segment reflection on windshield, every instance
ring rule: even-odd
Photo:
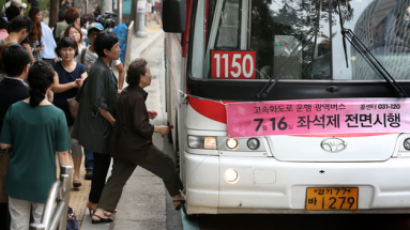
[[[328,5],[328,1],[313,1],[308,4],[303,4],[304,1],[254,1],[252,8],[252,24],[251,43],[250,48],[257,50],[258,58],[258,65],[261,70],[280,79],[330,79],[331,62],[329,34]],[[270,31],[259,30],[261,26],[269,28]]]
[[[358,19],[354,29],[355,33],[396,80],[403,79],[409,79],[410,65],[410,4],[408,0],[386,1],[376,0],[366,8]],[[356,50],[352,49],[353,79],[380,79],[379,77],[366,62],[364,58],[359,55]]]

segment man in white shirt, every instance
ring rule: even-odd
[[[51,63],[56,61],[57,58],[55,53],[55,49],[57,46],[53,36],[53,32],[52,31],[46,23],[42,22],[41,23],[42,32],[42,36],[41,43],[43,44],[44,48],[45,49],[41,50],[41,55],[43,60],[51,64]]]

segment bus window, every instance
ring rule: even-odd
[[[347,43],[347,66],[342,41],[337,2],[326,0],[311,1],[297,0],[293,1],[281,0],[273,1],[227,0],[222,1],[212,0],[198,1],[196,14],[192,46],[192,61],[190,67],[191,77],[206,79],[211,79],[211,50],[238,51],[249,51],[256,52],[256,79],[266,79],[271,78],[287,80],[383,80],[349,43]],[[364,43],[396,80],[409,79],[410,46],[409,19],[410,12],[408,0],[377,0],[373,1],[350,0],[341,2],[341,9],[346,28],[352,30]],[[230,68],[238,63],[226,63]]]
[[[223,11],[217,37],[217,49],[239,49],[239,30],[240,22],[239,18],[240,16],[239,12],[240,8],[240,0],[226,0],[225,3],[224,11]]]
[[[346,16],[346,13],[342,11],[345,19],[345,27],[351,29],[390,74],[397,80],[409,80],[410,64],[410,20],[405,16],[409,14],[409,0],[384,0],[368,1],[350,0],[350,8],[355,8],[351,16]],[[343,56],[341,38],[339,19],[336,17],[336,22],[331,26],[335,34],[333,41],[333,65],[334,79],[347,80],[378,80],[382,79],[358,52],[348,44],[348,59],[349,69],[345,64],[341,65]]]

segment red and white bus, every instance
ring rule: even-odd
[[[409,0],[163,0],[163,19],[166,36],[166,93],[168,121],[176,127],[172,133],[174,145],[179,155],[181,175],[185,186],[187,214],[252,213],[371,212],[406,212],[410,207],[410,105],[407,97],[410,87],[410,5]]]

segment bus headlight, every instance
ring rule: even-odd
[[[224,178],[227,183],[234,184],[238,182],[239,180],[239,174],[235,169],[231,168],[227,169],[226,169],[224,174]]]
[[[248,148],[252,150],[257,150],[259,148],[260,144],[259,140],[256,138],[250,138],[249,140],[248,138],[247,144]]]
[[[234,138],[228,138],[226,141],[226,145],[228,149],[233,150],[237,149],[239,145],[239,143],[238,139]]]
[[[216,149],[217,144],[216,137],[212,137],[194,136],[188,136],[188,141],[187,143],[189,148],[198,149]]]
[[[188,145],[190,148],[199,149],[203,147],[202,142],[203,142],[203,138],[202,137],[194,136],[188,136]]]

